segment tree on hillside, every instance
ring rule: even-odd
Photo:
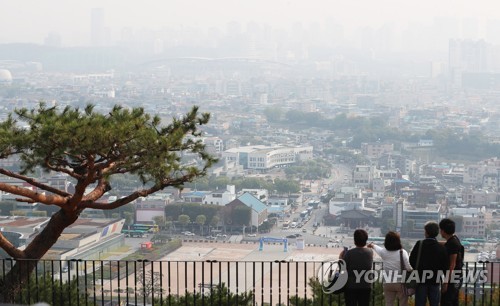
[[[183,214],[178,216],[178,221],[181,225],[184,231],[186,225],[188,225],[191,221],[189,215],[188,215]]]
[[[24,185],[16,185],[5,182],[0,183],[0,190],[17,196],[17,201],[55,206],[59,209],[34,239],[22,251],[0,234],[0,246],[10,256],[16,259],[16,263],[0,284],[0,302],[10,302],[28,280],[37,263],[56,242],[65,228],[74,223],[86,208],[109,210],[121,207],[139,198],[152,194],[169,186],[180,188],[186,183],[206,174],[207,170],[216,160],[207,151],[199,138],[201,134],[199,127],[209,121],[209,113],[199,113],[195,106],[183,117],[174,119],[167,125],[162,125],[159,117],[149,115],[141,108],[126,109],[116,105],[106,114],[97,113],[91,105],[83,109],[67,107],[62,110],[41,103],[36,109],[18,109],[0,124],[0,159],[18,155],[20,162],[20,172],[0,168],[0,175],[24,181]],[[136,175],[142,183],[140,188],[112,202],[108,202],[101,199],[111,188],[110,180],[128,174]],[[57,189],[31,175],[39,170],[67,175],[73,180],[74,186],[72,192]],[[191,153],[189,163],[183,163],[183,152]],[[199,163],[192,163],[194,155]]]
[[[274,184],[275,188],[279,195],[280,194],[285,194],[296,193],[300,191],[300,186],[299,182],[291,180],[289,180],[275,179]]]
[[[156,216],[152,218],[154,219],[153,220],[158,227],[159,227],[160,231],[164,230],[166,226],[166,221],[164,216]]]
[[[210,226],[215,227],[219,224],[220,219],[219,216],[215,215],[211,218],[210,225]]]
[[[206,222],[206,218],[207,219],[205,215],[198,215],[196,218],[195,222],[200,226],[200,230],[202,237],[203,235],[203,226],[204,226]]]

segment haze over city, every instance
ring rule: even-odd
[[[272,1],[258,0],[254,1],[228,0],[198,1],[194,0],[174,1],[120,1],[116,0],[100,1],[66,1],[60,0],[40,1],[29,0],[25,1],[2,1],[2,9],[0,25],[4,30],[0,35],[0,43],[43,43],[44,38],[50,33],[55,33],[61,36],[63,46],[84,46],[90,44],[90,13],[92,8],[102,8],[105,13],[105,26],[110,28],[112,40],[119,40],[120,31],[124,28],[131,28],[135,30],[160,30],[166,27],[188,27],[208,30],[211,26],[225,30],[226,22],[237,21],[244,25],[248,22],[271,25],[271,27],[289,29],[294,23],[301,22],[306,27],[324,26],[325,22],[339,25],[344,28],[348,37],[356,28],[367,27],[379,28],[385,25],[394,25],[394,31],[402,33],[407,27],[422,28],[431,26],[436,18],[451,20],[455,19],[464,27],[470,24],[477,29],[459,31],[459,37],[471,35],[484,39],[487,35],[487,22],[500,19],[500,5],[495,1],[455,1],[451,0],[441,1],[403,1],[391,0],[371,1],[367,0],[347,1],[334,1],[316,0],[308,1],[278,0]]]
[[[344,305],[325,285],[332,284],[333,266],[354,248],[364,253],[362,272],[416,269],[424,239],[441,249],[438,257],[423,255],[443,271],[450,268],[446,261],[465,262],[464,271],[487,273],[486,283],[466,279],[462,292],[468,305],[500,306],[500,5],[498,1],[310,0],[170,0],[0,1],[0,241],[0,301],[26,305],[41,301],[58,306],[63,298],[72,304],[93,300],[93,305],[178,305],[212,304],[237,305]],[[384,286],[370,285],[372,306],[390,301]],[[462,244],[446,250],[438,241]],[[384,258],[384,251],[391,252],[390,265]]]

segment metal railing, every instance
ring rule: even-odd
[[[16,291],[15,304],[31,304],[37,302],[45,302],[51,305],[218,305],[232,306],[237,305],[344,305],[343,294],[327,294],[322,291],[321,284],[315,279],[324,262],[304,261],[154,261],[76,260],[63,261],[55,260],[41,260],[22,290]],[[500,304],[500,262],[467,262],[465,268],[472,272],[487,271],[486,282],[464,282],[460,294],[460,305],[496,306]],[[16,262],[11,259],[0,259],[1,278],[5,282],[17,282],[17,276],[8,273]],[[381,283],[375,283],[372,291],[371,306],[384,305]],[[374,270],[381,270],[382,264],[378,262],[374,264]]]

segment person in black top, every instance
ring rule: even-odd
[[[445,248],[436,239],[439,232],[439,227],[436,222],[430,221],[425,224],[424,229],[425,239],[417,242],[411,251],[409,260],[412,267],[418,274],[418,283],[415,295],[415,306],[425,306],[428,299],[430,306],[438,306],[440,297],[440,281],[438,278],[439,273],[444,273],[448,267],[448,260]],[[424,270],[426,271],[424,275]]]
[[[461,284],[462,270],[463,265],[464,249],[455,233],[455,223],[452,219],[445,218],[440,221],[439,226],[441,235],[446,241],[444,245],[448,255],[448,261],[449,265],[447,270],[447,276],[443,283],[441,290],[441,306],[458,306],[458,295]]]
[[[357,229],[354,233],[354,242],[356,247],[347,251],[342,251],[339,256],[339,258],[345,260],[348,278],[344,293],[345,301],[346,306],[368,306],[370,301],[371,288],[371,284],[367,282],[364,276],[368,271],[372,270],[373,260],[373,251],[365,246],[368,239],[368,233],[362,229]],[[356,273],[353,272],[356,271],[358,275],[362,275],[361,279],[356,279]]]

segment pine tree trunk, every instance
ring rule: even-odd
[[[61,210],[54,214],[44,228],[24,250],[25,255],[25,259],[17,259],[11,270],[6,274],[4,279],[0,281],[0,302],[7,303],[13,303],[20,298],[21,291],[28,281],[29,277],[36,267],[39,261],[46,253],[57,241],[64,230],[66,228],[72,224],[77,220],[78,216],[76,212],[69,213]]]

